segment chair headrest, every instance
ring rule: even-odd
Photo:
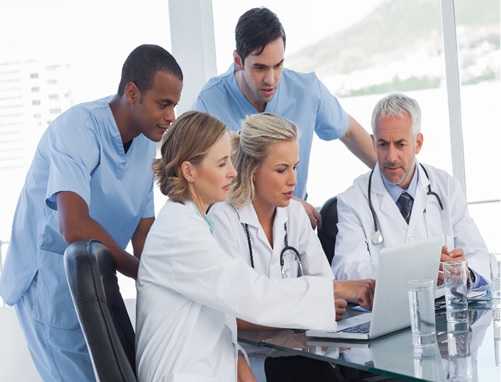
[[[337,197],[332,197],[324,203],[320,211],[321,219],[321,227],[318,229],[321,230],[327,227],[332,227],[333,223],[337,223],[338,218],[337,211]],[[335,224],[333,228],[336,228]]]
[[[87,300],[94,300],[97,298],[103,302],[106,302],[106,297],[102,292],[103,290],[95,285],[96,281],[100,279],[105,283],[109,280],[115,277],[116,268],[113,258],[104,245],[97,241],[92,240],[90,241],[81,241],[73,243],[66,248],[64,263],[65,261],[66,274],[69,275],[68,280],[74,287],[75,298]]]

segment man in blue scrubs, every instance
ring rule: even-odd
[[[241,122],[246,115],[267,111],[285,117],[296,124],[300,132],[300,163],[297,173],[297,184],[295,194],[300,200],[305,198],[310,153],[314,130],[321,139],[330,140],[339,138],[355,155],[372,168],[376,160],[375,154],[369,134],[349,115],[343,110],[338,101],[319,80],[314,73],[303,74],[283,68],[286,37],[284,30],[277,16],[267,8],[254,8],[243,14],[239,19],[235,30],[236,48],[234,55],[234,62],[227,72],[210,80],[201,91],[194,105],[195,110],[208,112],[222,121],[231,129],[235,131],[239,130]],[[303,202],[314,226],[317,222],[319,217],[314,208]]]
[[[63,262],[63,253],[68,244],[78,240],[97,239],[110,249],[119,271],[127,276],[135,278],[146,235],[154,219],[152,162],[155,155],[155,145],[175,119],[174,108],[180,97],[183,75],[174,57],[162,48],[154,45],[141,45],[132,51],[124,63],[118,93],[114,96],[74,106],[57,118],[49,127],[41,138],[17,205],[8,254],[0,283],[0,293],[8,304],[14,305],[36,367],[44,381],[94,381],[92,365],[73,305],[65,277]],[[133,256],[124,250],[132,240]]]

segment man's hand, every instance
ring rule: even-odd
[[[238,382],[256,382],[256,379],[253,373],[244,356],[239,352],[238,354],[237,371],[238,378]]]
[[[336,317],[336,321],[341,319],[346,311],[347,305],[347,301],[343,299],[337,298],[335,298],[335,303]]]
[[[302,204],[310,220],[313,229],[315,229],[320,224],[321,218],[320,214],[317,211],[312,205],[303,200],[299,199],[299,200]]]
[[[440,268],[439,266],[438,280],[437,284],[442,285],[444,281],[444,274],[443,263],[450,261],[466,261],[465,255],[463,250],[459,248],[456,248],[450,251],[449,252],[447,246],[443,246],[441,251]]]
[[[353,280],[335,281],[335,295],[337,298],[341,298],[345,299],[349,302],[357,304],[365,308],[369,309],[372,307],[374,292],[375,284],[375,280],[371,279],[364,279],[360,280]]]

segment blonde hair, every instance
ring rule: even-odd
[[[194,111],[183,113],[168,130],[163,137],[161,147],[161,158],[154,161],[153,168],[154,175],[162,193],[171,199],[179,202],[191,199],[188,183],[182,174],[181,169],[181,163],[188,161],[195,165],[200,163],[204,158],[211,146],[217,142],[224,134],[227,130],[223,123],[211,116],[205,113]]]
[[[237,175],[234,181],[230,197],[230,202],[236,207],[240,207],[248,201],[252,201],[255,196],[255,190],[253,180],[254,175],[257,168],[264,160],[268,154],[268,150],[269,146],[275,143],[286,141],[297,140],[297,128],[293,123],[285,119],[270,113],[261,113],[248,116],[242,123],[239,134],[234,136],[233,141],[233,162],[237,171]]]

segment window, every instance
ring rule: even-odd
[[[3,189],[0,204],[0,240],[9,241],[13,214],[24,179],[40,136],[57,112],[65,110],[74,104],[104,97],[116,93],[123,62],[132,49],[141,44],[158,44],[170,50],[169,14],[168,0],[149,0],[140,8],[134,0],[113,0],[104,2],[96,0],[69,2],[62,0],[48,0],[41,2],[34,0],[2,0],[0,4],[2,19],[0,26],[0,48],[2,52],[0,79],[0,106],[4,95],[8,94],[21,97],[25,103],[22,112],[14,118],[13,112],[6,112],[16,125],[16,147],[22,147],[16,160],[5,160],[6,166],[0,166],[0,179],[9,179],[9,187]],[[29,94],[59,94],[58,100],[50,96],[51,102],[40,102],[40,98],[33,101]],[[133,281],[125,296],[134,294],[135,289]],[[6,144],[0,143],[0,152],[5,152]],[[0,125],[6,121],[3,113],[0,117]],[[8,58],[9,65],[4,65],[4,57]],[[0,128],[0,137],[6,132]],[[111,31],[120,31],[119,36]],[[133,26],[126,23],[132,20]]]
[[[489,247],[499,252],[501,243],[493,218],[501,213],[501,202],[488,202],[501,199],[501,179],[492,172],[498,167],[500,162],[496,154],[499,150],[501,118],[501,110],[499,106],[499,97],[501,91],[500,4],[498,0],[481,0],[474,2],[466,0],[455,0],[455,6],[461,88],[462,117],[467,199],[472,203],[469,208]]]

